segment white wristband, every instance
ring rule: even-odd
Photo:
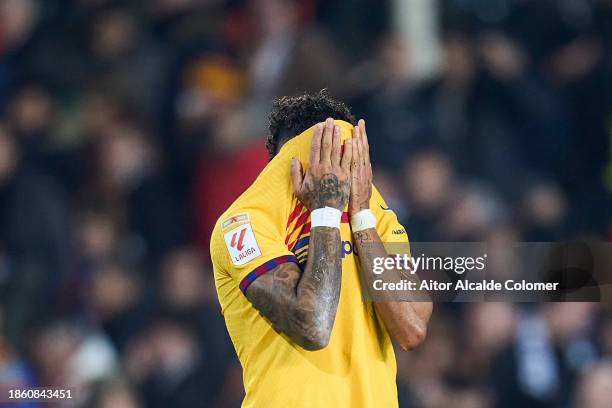
[[[355,214],[351,216],[351,227],[353,232],[359,231],[376,227],[376,219],[374,215],[370,209],[364,209]]]
[[[311,212],[311,228],[323,226],[326,227],[340,228],[342,212],[336,208],[328,207],[321,208],[317,208]]]

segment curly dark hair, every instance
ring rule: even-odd
[[[345,104],[330,97],[326,89],[315,93],[289,97],[285,96],[274,100],[271,112],[269,115],[269,134],[266,141],[266,146],[271,160],[276,155],[282,144],[314,125],[330,117],[334,119],[346,121],[354,125],[355,119],[350,110]]]

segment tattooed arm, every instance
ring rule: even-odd
[[[432,312],[432,303],[428,301],[423,301],[424,294],[417,293],[414,301],[406,302],[393,301],[390,297],[389,301],[379,301],[373,302],[377,313],[382,319],[391,337],[405,350],[412,349],[421,343],[426,335],[427,325]],[[349,214],[355,214],[362,210],[369,208],[372,186],[372,171],[369,156],[369,148],[364,120],[360,120],[358,126],[355,127],[352,148],[351,181],[351,189],[349,205]],[[374,259],[388,256],[377,230],[374,227],[360,231],[354,232],[353,236],[360,263],[363,270],[372,272]],[[363,278],[367,280],[373,280],[373,273],[362,273]],[[395,274],[398,280],[402,277],[400,271],[388,271],[387,274]],[[367,287],[372,287],[372,281],[365,282]],[[416,276],[407,277],[417,280]],[[386,295],[382,291],[381,296]]]
[[[392,339],[396,341],[404,350],[412,349],[422,343],[426,335],[428,322],[432,312],[432,302],[422,300],[426,295],[415,292],[413,301],[394,301],[392,293],[380,292],[378,296],[388,296],[390,300],[373,301],[376,312],[382,319]],[[354,232],[354,240],[362,268],[370,272],[373,268],[373,259],[387,256],[387,253],[376,229],[371,228],[360,231]],[[418,280],[415,275],[401,276],[401,271],[388,271],[384,273],[390,275],[394,274],[397,280],[404,278]],[[366,280],[365,285],[371,288],[375,276],[371,273],[363,273],[362,277]]]
[[[307,350],[316,350],[326,347],[329,341],[335,317],[339,296],[341,273],[341,260],[338,255],[339,239],[338,228],[318,227],[312,231],[307,264],[303,273],[295,263],[288,262],[280,265],[257,279],[247,288],[246,296],[258,310],[279,330],[300,346]]]
[[[258,278],[247,289],[246,296],[257,309],[278,329],[303,348],[309,350],[316,350],[326,347],[330,338],[339,299],[341,277],[340,232],[338,228],[318,226],[311,229],[308,258],[304,272],[295,263],[284,263]],[[351,153],[340,156],[340,128],[333,125],[333,120],[329,119],[323,124],[318,124],[313,135],[309,168],[303,177],[299,160],[292,158],[291,171],[294,193],[310,211],[327,206],[336,208],[342,211],[348,200],[350,189],[349,181]]]

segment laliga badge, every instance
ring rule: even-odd
[[[245,264],[261,255],[261,252],[258,246],[250,223],[246,223],[230,230],[224,234],[224,239],[232,262],[235,266],[239,266]]]

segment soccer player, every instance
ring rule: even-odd
[[[387,255],[382,242],[408,242],[406,233],[373,185],[367,134],[363,119],[356,125],[347,107],[322,93],[276,100],[270,116],[270,134],[267,145],[271,160],[251,186],[240,196],[220,218],[213,232],[211,250],[217,292],[228,330],[243,368],[243,379],[246,392],[243,407],[292,408],[397,407],[396,364],[391,338],[404,349],[411,349],[423,341],[431,311],[430,302],[363,302],[360,269],[371,272],[374,258]]]

